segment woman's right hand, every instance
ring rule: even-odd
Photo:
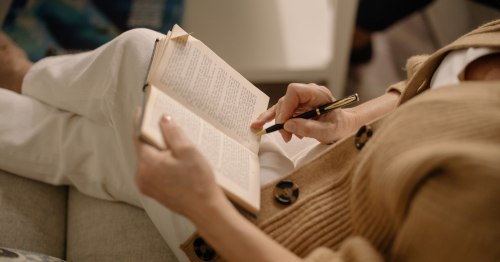
[[[350,134],[359,128],[359,122],[356,113],[353,109],[339,109],[333,110],[317,118],[309,119],[291,118],[294,116],[316,108],[321,105],[335,100],[328,88],[314,84],[305,84],[293,83],[289,85],[285,96],[279,99],[278,103],[263,113],[251,124],[251,128],[257,130],[261,130],[266,123],[275,119],[275,123],[284,123],[284,129],[280,130],[281,135],[286,142],[290,141],[293,134],[300,138],[305,137],[310,137],[326,144],[332,143]]]

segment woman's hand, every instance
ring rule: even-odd
[[[253,224],[240,215],[224,195],[216,183],[210,166],[206,160],[192,144],[179,127],[168,117],[163,116],[160,125],[168,150],[159,150],[135,138],[136,150],[138,158],[138,168],[136,178],[136,182],[141,192],[155,199],[167,207],[185,216],[193,222],[197,228],[199,234],[216,249],[219,254],[228,261],[299,261],[299,258],[266,235]]]
[[[160,125],[165,142],[167,146],[167,150],[159,150],[150,145],[139,140],[139,138],[135,138],[136,149],[138,160],[138,168],[136,176],[136,182],[141,192],[157,200],[167,207],[191,219],[204,209],[209,207],[219,201],[226,201],[221,190],[216,183],[214,177],[211,167],[207,161],[194,146],[189,139],[175,123],[167,116],[163,116],[160,121]]]
[[[281,135],[286,142],[290,141],[293,134],[300,138],[305,137],[309,137],[314,138],[323,143],[332,143],[348,135],[356,130],[359,126],[358,120],[355,112],[350,109],[337,109],[329,112],[314,119],[290,119],[294,116],[316,108],[321,105],[335,100],[330,91],[326,87],[313,84],[303,84],[293,83],[288,86],[286,94],[278,102],[278,103],[259,116],[250,126],[254,129],[259,130],[263,128],[264,124],[275,119],[275,123],[285,123],[284,129],[280,130]]]

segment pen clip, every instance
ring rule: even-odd
[[[339,100],[328,106],[324,108],[324,110],[328,110],[341,107],[345,105],[349,104],[356,101],[359,101],[359,97],[357,93],[354,94],[344,99]]]

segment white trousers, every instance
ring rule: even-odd
[[[47,58],[35,64],[25,77],[22,88],[23,96],[0,87],[0,169],[33,179],[56,185],[72,185],[83,193],[100,199],[122,201],[145,209],[155,225],[180,261],[188,261],[179,247],[195,229],[189,221],[165,208],[155,201],[140,194],[134,183],[136,164],[135,150],[133,144],[133,126],[132,121],[134,109],[142,104],[143,96],[142,89],[154,42],[161,34],[145,29],[137,29],[126,32],[109,43],[93,51],[79,54]],[[285,151],[286,147],[276,133],[272,136],[265,136],[262,141],[259,155],[263,184],[276,179],[292,170],[294,165]],[[315,144],[309,140],[308,145]]]

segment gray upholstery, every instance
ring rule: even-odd
[[[83,195],[73,188],[52,186],[0,171],[0,246],[36,252],[72,261],[178,261],[175,257],[144,211],[138,208],[123,203],[100,200]]]
[[[71,188],[69,193],[68,218],[67,259],[71,261],[176,261],[175,257],[144,211],[127,204],[105,201],[88,197]]]
[[[49,185],[28,179],[13,175],[0,171],[0,246],[13,248],[41,253],[60,258],[64,258],[65,252],[66,224],[66,209],[67,187],[58,187]]]

